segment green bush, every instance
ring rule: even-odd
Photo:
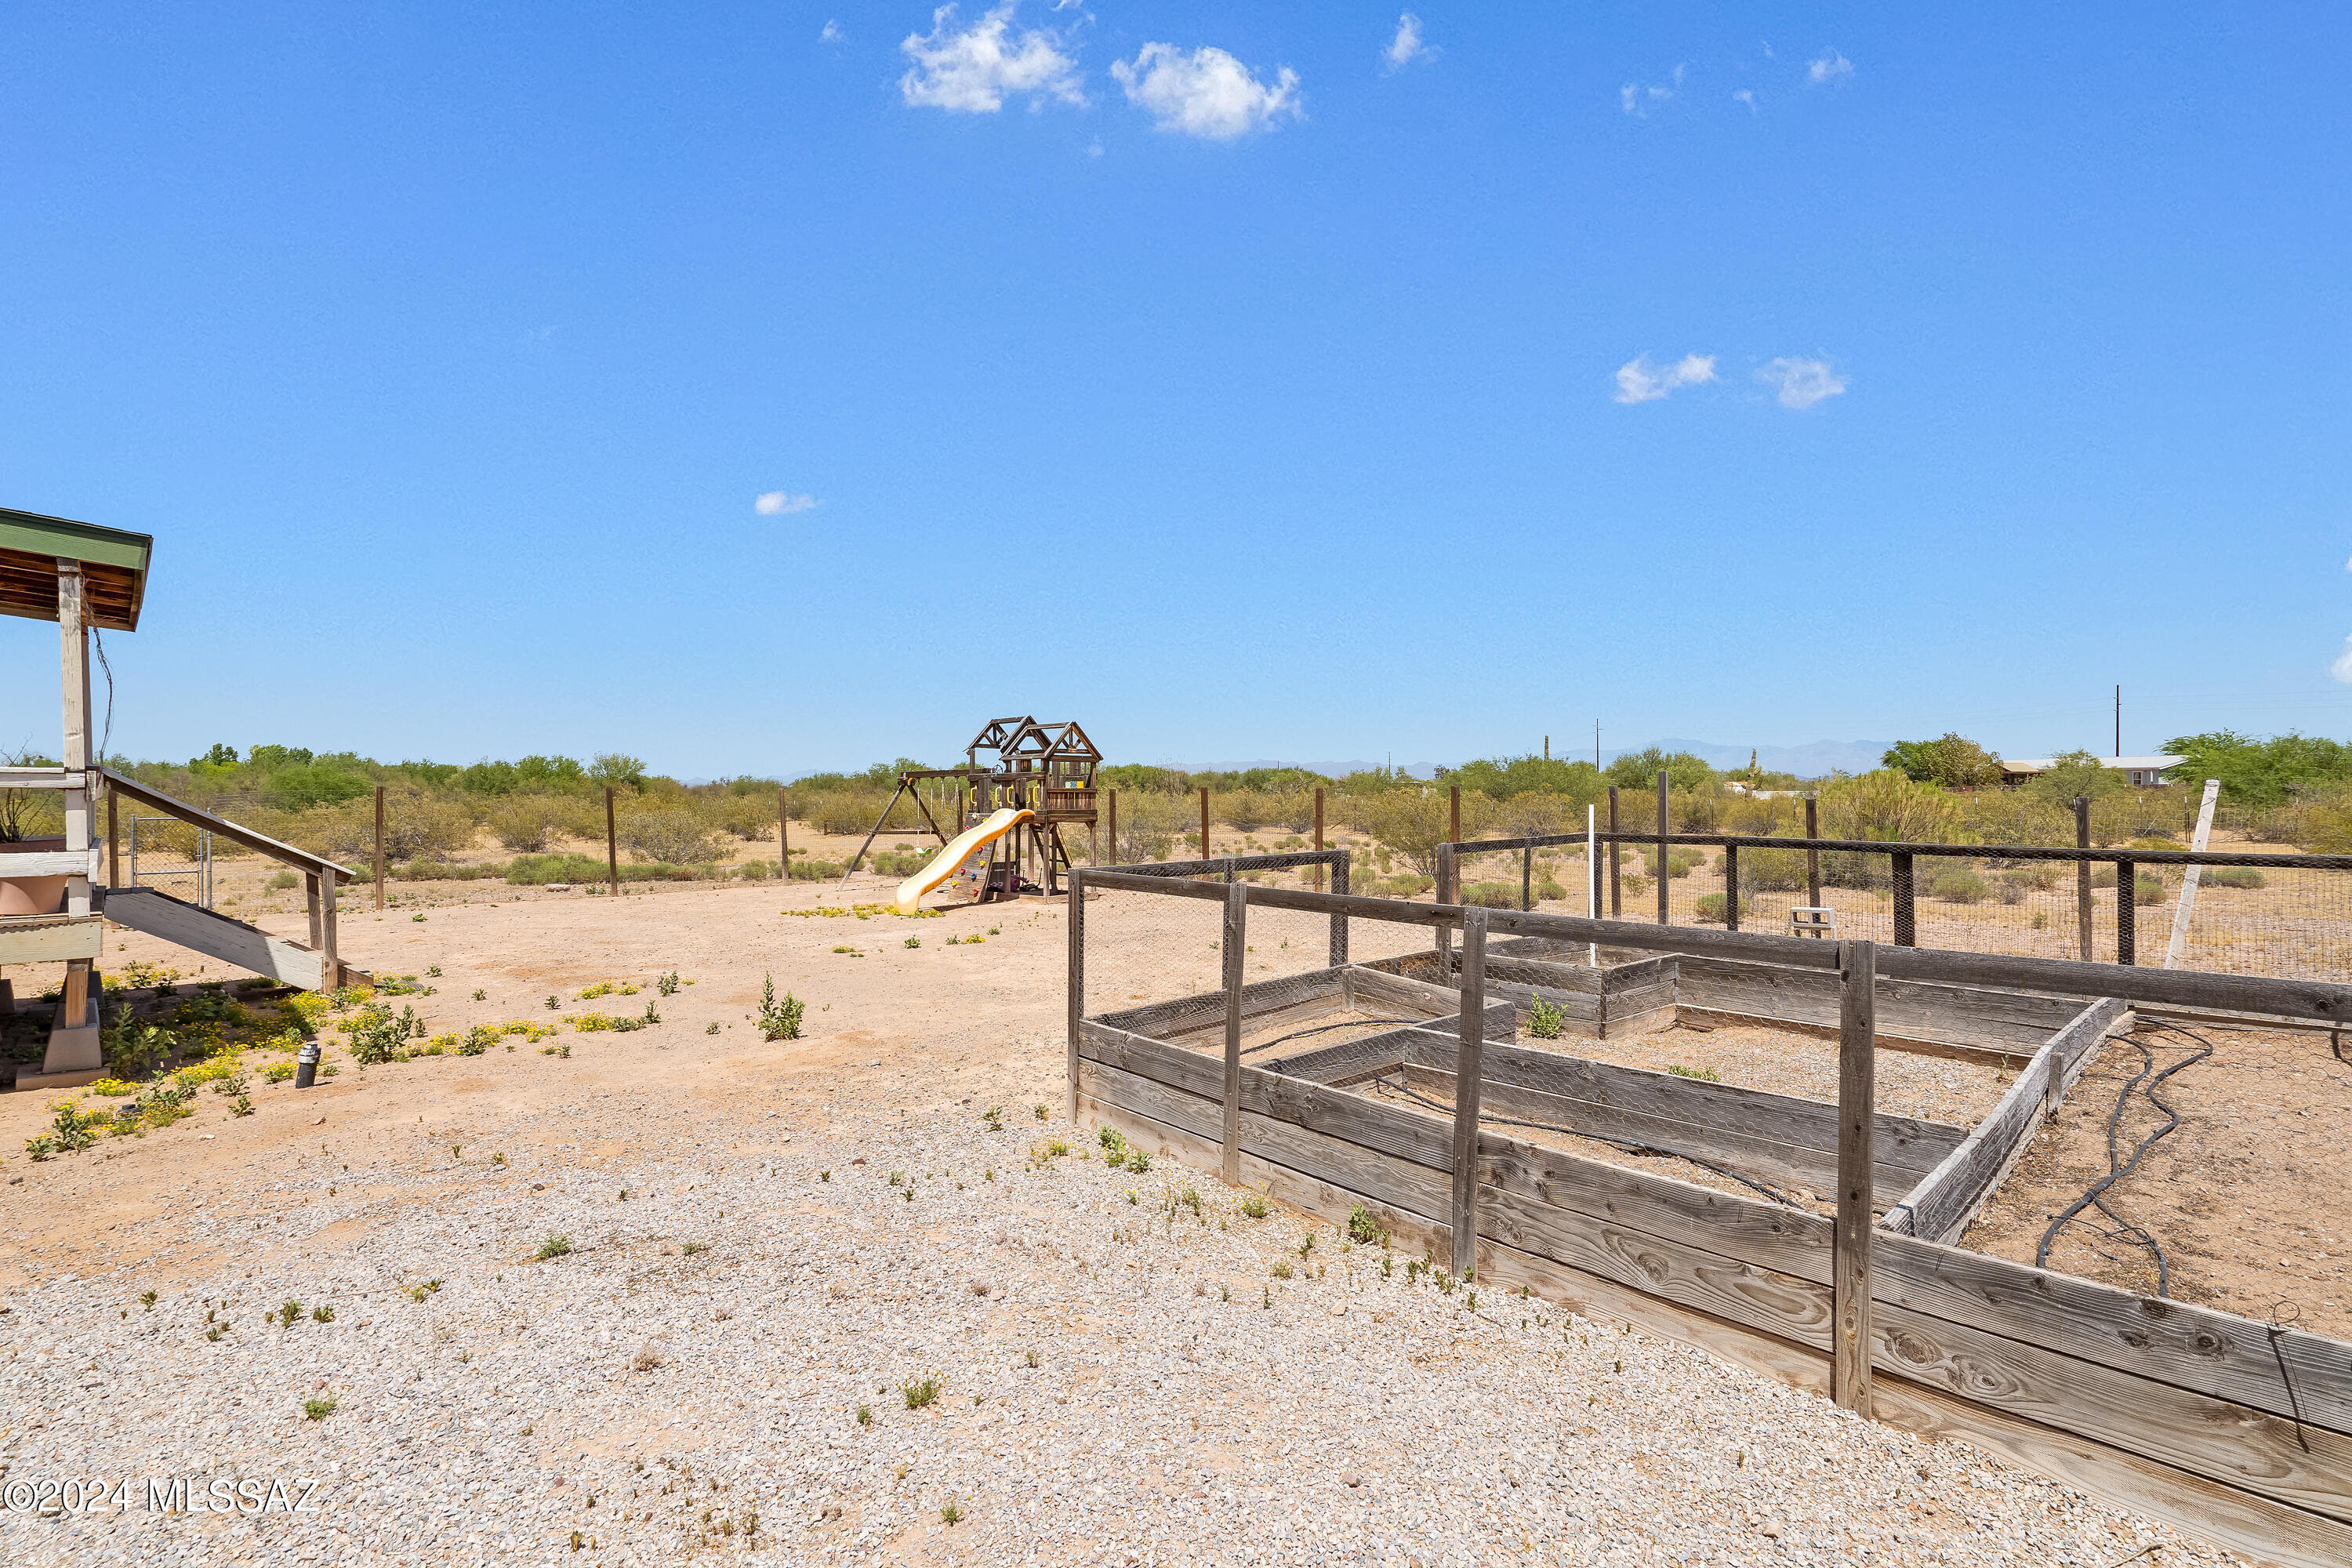
[[[2250,889],[2257,889],[2265,887],[2265,878],[2261,868],[2247,867],[2206,867],[2201,872],[2200,882],[2202,886]]]
[[[1699,897],[1696,902],[1696,917],[1704,923],[1724,923],[1727,907],[1727,896],[1721,893],[1710,893]],[[1738,906],[1740,916],[1744,919],[1753,914],[1753,902],[1743,894]]]
[[[2160,877],[2147,873],[2136,875],[2134,889],[2134,901],[2136,905],[2147,906],[2159,904],[2165,900],[2166,884]]]
[[[1808,888],[1805,852],[1795,849],[1764,849],[1743,847],[1738,857],[1738,878],[1743,891],[1801,891]]]
[[[1472,883],[1463,889],[1461,900],[1465,905],[1515,910],[1519,906],[1520,890],[1517,882],[1480,881]]]
[[[582,853],[535,855],[519,855],[504,868],[504,880],[514,885],[535,886],[555,883],[583,883],[605,880],[608,868],[606,862]]]
[[[412,881],[493,879],[507,877],[508,867],[493,862],[476,865],[461,865],[433,860],[418,859],[410,862],[396,873],[399,879]]]
[[[1974,871],[1959,866],[1946,866],[1936,870],[1929,879],[1927,891],[1930,897],[1957,903],[1971,904],[1983,900],[1991,890],[1984,879]]]
[[[1567,1016],[1564,1009],[1545,1000],[1538,991],[1531,996],[1526,1022],[1527,1032],[1531,1037],[1549,1039],[1560,1037],[1565,1029]]]
[[[1680,847],[1669,847],[1666,860],[1669,877],[1675,879],[1685,878],[1704,863],[1704,856],[1698,852]],[[1647,874],[1654,879],[1658,874],[1656,848],[1644,848],[1643,862]]]
[[[2047,890],[2057,887],[2063,879],[2065,868],[2056,862],[2032,861],[2002,870],[2000,874],[2001,881],[2022,889]]]
[[[845,868],[839,864],[826,861],[795,859],[791,863],[790,875],[792,879],[801,881],[825,881],[837,879],[843,875]]]
[[[618,843],[644,861],[660,864],[697,865],[716,858],[717,851],[711,841],[710,829],[696,813],[680,807],[636,811],[621,818],[616,827]]]

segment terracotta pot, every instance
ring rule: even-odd
[[[66,837],[58,837],[0,844],[0,917],[52,914],[63,910],[68,878],[61,875],[9,878],[5,873],[7,858],[14,853],[59,853],[67,847]]]

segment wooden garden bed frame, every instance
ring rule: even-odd
[[[1362,1204],[1394,1235],[1488,1286],[1527,1287],[1577,1310],[1686,1342],[1924,1436],[1953,1437],[2265,1561],[2298,1566],[2352,1563],[2352,1344],[1950,1247],[2055,1102],[2135,1005],[2274,1016],[2337,1026],[2352,1019],[2352,986],[1654,926],[1083,868],[1072,877],[1066,1063],[1070,1110],[1337,1222]],[[1772,1097],[1525,1049],[1509,1043],[1508,996],[1487,999],[1488,935],[1640,950],[1799,974],[1837,1000],[1842,1091],[1835,1110],[1806,1101],[1801,1125]],[[1877,1115],[1872,1100],[1876,1007],[1909,988],[1931,1010],[1936,988],[2025,997],[2006,1005],[2054,1017],[1998,1108],[1971,1131]],[[1089,1018],[1084,1008],[1085,893],[1091,889],[1222,900],[1226,968],[1220,993]],[[1447,985],[1353,964],[1245,986],[1239,968],[1250,905],[1428,927],[1454,952]],[[1480,1124],[1481,1109],[1570,1125],[1605,1110],[1662,1149],[1711,1147],[1730,1164],[1776,1160],[1835,1192],[1835,1219],[1542,1146]],[[1405,985],[1429,1022],[1253,1066],[1240,1058],[1243,1031]],[[1343,1086],[1394,1066],[1454,1095],[1452,1116],[1368,1099]],[[1222,1027],[1223,1058],[1184,1044]]]

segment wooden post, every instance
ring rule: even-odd
[[[1522,911],[1530,910],[1532,907],[1532,866],[1533,846],[1523,846],[1522,856]]]
[[[1613,920],[1622,918],[1621,844],[1612,837],[1609,846],[1609,916]],[[1608,788],[1609,817],[1608,827],[1613,837],[1620,829],[1619,808],[1619,786],[1612,784]]]
[[[1318,786],[1314,793],[1313,848],[1319,853],[1325,848],[1325,792],[1323,786]],[[1315,887],[1318,892],[1325,891],[1325,868],[1319,862],[1316,868]]]
[[[779,879],[788,884],[790,879],[789,847],[789,811],[787,792],[781,786],[778,791],[779,842]]]
[[[2094,906],[2090,861],[2086,859],[2077,860],[2078,957],[2084,963],[2094,962]],[[2076,796],[2074,803],[2077,848],[2090,847],[2089,799],[2084,796]]]
[[[62,764],[70,777],[61,798],[67,851],[86,856],[94,845],[90,810],[90,771],[94,765],[91,742],[87,585],[79,561],[56,557],[63,705]],[[91,913],[91,885],[86,863],[83,871],[68,878],[65,913],[79,917]],[[85,989],[91,961],[68,960],[68,973],[83,973]],[[83,1027],[83,1014],[68,1010],[69,1027]]]
[[[1461,1007],[1459,1017],[1450,1215],[1453,1272],[1465,1279],[1475,1279],[1477,1258],[1478,1129],[1483,1084],[1483,1037],[1485,1023],[1485,953],[1488,914],[1484,909],[1470,909],[1464,911]]]
[[[1078,1115],[1080,1047],[1084,1016],[1084,927],[1085,903],[1081,874],[1073,870],[1070,880],[1068,924],[1066,1068],[1067,1082],[1067,1112],[1074,1126]]]
[[[1663,925],[1670,923],[1669,897],[1670,872],[1669,855],[1669,774],[1663,768],[1656,775],[1657,859],[1654,868],[1656,880],[1657,922]]]
[[[2136,862],[2121,858],[2116,863],[2116,963],[2121,965],[2136,964]]]
[[[1200,791],[1200,827],[1201,858],[1205,859],[1211,857],[1210,844],[1211,815],[1209,789],[1204,786]]]
[[[2194,864],[2186,868],[2164,963],[2166,969],[2176,968],[2183,956],[2202,868]],[[2190,847],[2193,853],[2206,851],[2220,784],[2218,779],[2208,779],[2205,786]]]
[[[1435,901],[1444,905],[1457,902],[1453,885],[1456,878],[1455,853],[1453,843],[1444,843],[1437,846]],[[1452,931],[1442,922],[1434,928],[1434,947],[1438,957],[1441,978],[1451,973]]]
[[[1116,865],[1120,863],[1120,852],[1117,829],[1117,804],[1118,791],[1113,787],[1108,793],[1108,836],[1110,850],[1110,864]]]
[[[614,786],[607,785],[604,791],[607,824],[608,884],[610,893],[616,898],[619,890],[617,862],[616,822]]]
[[[1457,784],[1450,787],[1450,822],[1449,841],[1458,844],[1462,840],[1461,814],[1461,787]]]
[[[373,884],[373,905],[380,911],[384,906],[385,858],[384,836],[385,786],[379,784],[374,790]]]
[[[337,928],[338,877],[331,870],[316,879],[321,889],[320,904],[321,971],[322,989],[331,991],[342,985],[342,967],[340,961]]]
[[[1833,1397],[1840,1405],[1867,1418],[1872,1415],[1871,1377],[1871,1254],[1874,1116],[1874,944],[1865,941],[1842,941],[1838,946],[1841,996],[1838,1173],[1833,1264]]]
[[[110,888],[120,885],[119,838],[117,809],[119,799],[110,788],[107,794],[107,837],[108,842],[107,883]]]
[[[1338,967],[1348,963],[1349,938],[1348,918],[1344,913],[1335,912],[1330,915],[1329,962],[1331,966]],[[1330,868],[1331,892],[1340,896],[1348,895],[1349,889],[1349,867],[1347,859],[1341,858]]]
[[[1822,904],[1819,849],[1809,845],[1806,853],[1809,907],[1819,908]],[[1805,836],[1808,840],[1819,839],[1817,791],[1807,795],[1805,801]]]
[[[1222,1175],[1228,1185],[1240,1185],[1240,1098],[1242,1077],[1241,1049],[1245,942],[1247,884],[1236,880],[1227,885],[1223,921],[1223,973],[1225,1010],[1224,1017],[1222,1133],[1223,1150]]]
[[[1906,852],[1890,855],[1894,910],[1895,943],[1906,947],[1916,946],[1915,906],[1915,884],[1913,857]]]
[[[1723,849],[1722,861],[1725,888],[1726,911],[1726,929],[1736,931],[1739,929],[1739,889],[1738,868],[1738,847],[1727,845]]]
[[[323,919],[319,872],[305,871],[305,894],[308,921],[309,944],[314,952],[323,952]]]

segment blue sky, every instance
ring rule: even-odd
[[[142,632],[111,640],[117,747],[161,757],[268,739],[435,759],[624,749],[698,776],[945,755],[995,713],[1077,718],[1119,758],[1463,758],[1573,736],[1700,735],[1739,745],[1963,731],[2012,755],[2110,743],[2111,685],[2124,683],[2127,752],[2190,727],[2352,733],[2352,686],[2330,674],[2352,631],[2352,181],[2351,16],[2339,7],[1413,7],[1046,4],[1009,8],[15,5],[0,33],[0,503],[156,533],[159,562]],[[53,630],[0,622],[6,739],[51,742]]]

